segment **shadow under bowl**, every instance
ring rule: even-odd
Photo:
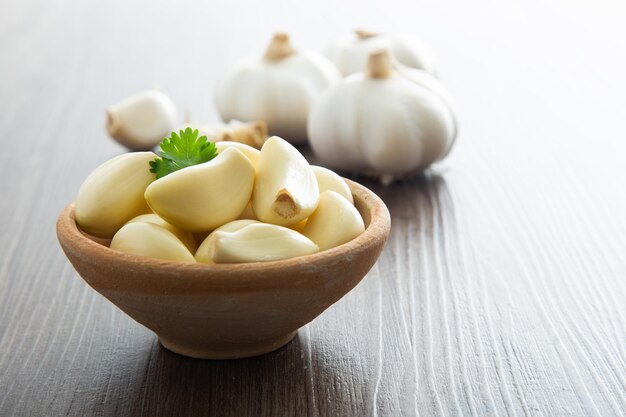
[[[88,284],[135,320],[156,333],[164,347],[174,352],[190,357],[208,359],[229,359],[249,357],[271,352],[287,344],[296,334],[299,328],[310,322],[357,285],[373,266],[382,250],[390,232],[390,215],[383,201],[370,190],[355,182],[346,180],[353,194],[356,208],[362,216],[366,226],[365,232],[343,245],[315,254],[277,261],[234,264],[190,264],[143,257],[112,250],[107,246],[108,241],[90,236],[80,230],[75,221],[74,202],[67,206],[61,213],[57,221],[57,236],[64,252],[78,273]]]

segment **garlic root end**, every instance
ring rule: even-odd
[[[289,191],[283,188],[277,194],[275,198],[274,211],[280,216],[287,219],[295,216],[299,211],[298,205],[296,203],[293,197],[289,192]]]
[[[114,110],[110,108],[106,110],[106,122],[105,126],[109,134],[114,137],[118,134],[120,126],[120,122],[119,118],[117,114]]]

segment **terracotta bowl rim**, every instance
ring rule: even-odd
[[[85,236],[76,223],[74,215],[74,202],[70,203],[60,214],[57,221],[57,232],[60,242],[79,252],[86,253],[91,257],[90,263],[105,263],[145,269],[145,272],[159,272],[155,275],[171,273],[176,275],[187,274],[191,275],[206,274],[211,276],[228,275],[252,274],[271,271],[276,272],[283,269],[294,270],[313,267],[322,264],[331,264],[355,259],[357,254],[369,247],[384,243],[388,236],[390,228],[390,214],[384,202],[373,192],[359,183],[345,179],[351,190],[356,201],[363,205],[362,212],[369,212],[370,221],[363,233],[345,244],[310,255],[296,257],[284,260],[230,264],[216,264],[188,263],[150,258],[126,253],[114,250]]]

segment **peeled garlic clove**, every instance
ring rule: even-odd
[[[153,148],[161,142],[163,138],[168,137],[176,122],[177,115],[175,105],[167,95],[155,90],[151,90],[140,93],[111,106],[107,110],[106,128],[109,134],[122,145],[132,150],[148,150]]]
[[[253,223],[259,223],[259,221],[255,219],[245,219],[241,218],[225,224],[214,230],[223,230],[227,232],[233,232],[242,228],[243,227]],[[193,234],[197,242],[204,242],[211,232],[199,232]]]
[[[215,231],[234,232],[240,230],[249,225],[254,224],[260,224],[259,220],[245,219],[241,219],[239,220],[235,220],[225,224],[214,230]]]
[[[214,263],[214,262],[209,255],[209,249],[211,246],[211,241],[205,237],[197,250],[195,254],[196,261],[198,262],[210,264]],[[244,219],[240,220],[236,220],[225,224],[221,226],[214,231],[234,232],[239,230],[251,224],[261,223],[255,220]]]
[[[321,251],[338,246],[351,240],[363,233],[365,229],[363,220],[360,214],[353,205],[348,202],[344,197],[333,191],[325,191],[320,196],[320,200],[316,211],[310,216],[302,233],[318,245]]]
[[[75,216],[78,224],[82,230],[97,237],[110,238],[129,220],[138,215],[150,212],[143,196],[148,185],[154,181],[155,177],[150,171],[149,161],[157,157],[153,152],[139,152],[120,155],[102,164],[91,173],[83,183],[79,190],[75,205]]]
[[[194,125],[186,124],[180,128],[183,130],[187,127],[191,127],[198,130],[201,135],[206,136],[208,140],[212,142],[229,141],[239,143],[253,147],[257,149],[260,148],[268,137],[267,125],[263,120],[247,122],[243,122],[236,120],[232,120],[227,124],[201,125]]]
[[[241,122],[237,120],[233,120],[228,123],[230,128],[226,133],[222,139],[226,141],[233,141],[249,145],[256,148],[261,148],[268,137],[268,130],[267,125],[264,121],[246,122]]]
[[[153,182],[145,191],[145,199],[154,212],[169,223],[184,230],[195,232],[208,231],[237,218],[244,210],[251,196],[254,182],[255,172],[254,168],[244,154],[236,149],[232,148],[226,150],[210,161],[202,164],[191,166],[174,172]]]
[[[315,210],[319,196],[318,184],[314,174],[306,159],[289,143],[275,136],[268,139],[261,150],[257,166],[257,174],[252,197],[252,206],[258,219],[264,222],[285,226],[296,224],[307,217]]]
[[[168,223],[157,215],[153,213],[138,216],[130,220],[127,224],[136,222],[140,222],[154,224],[163,228],[169,231],[175,235],[188,249],[191,253],[195,253],[197,249],[197,245],[194,237],[192,233],[180,229]]]
[[[334,191],[345,197],[350,203],[354,204],[352,193],[346,182],[337,174],[331,170],[320,166],[310,165],[316,177],[320,194],[326,191]]]
[[[241,143],[230,141],[224,141],[220,142],[215,142],[218,154],[229,148],[234,148],[240,150],[249,160],[254,167],[256,167],[260,154],[259,150],[247,145]]]
[[[133,222],[124,226],[116,233],[111,242],[110,248],[116,250],[127,253],[166,260],[195,263],[195,259],[187,247],[172,233],[164,228],[151,223],[143,222]]]
[[[201,248],[206,251],[206,257],[216,263],[230,263],[257,262],[279,260],[316,253],[320,250],[312,241],[299,233],[288,228],[264,223],[257,223],[248,225],[234,232],[220,231],[213,231],[202,244]]]

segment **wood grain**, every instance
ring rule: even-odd
[[[626,130],[626,48],[626,9],[618,2],[487,0],[407,3],[394,0],[372,5],[324,0],[303,4],[276,1],[215,3],[147,1],[60,2],[6,0],[0,6],[0,271],[0,416],[165,416],[169,415],[264,416],[626,416]],[[379,262],[359,286],[307,327],[286,348],[260,358],[222,362],[196,361],[164,351],[153,336],[85,285],[64,258],[53,233],[56,215],[74,197],[83,178],[100,163],[124,150],[105,137],[103,107],[144,88],[159,87],[198,122],[218,120],[210,91],[228,66],[243,55],[261,51],[275,29],[289,31],[296,46],[320,49],[336,34],[355,27],[421,33],[439,53],[442,78],[457,98],[462,132],[452,156],[427,176],[387,188],[362,180],[385,200],[392,214],[392,236]]]

